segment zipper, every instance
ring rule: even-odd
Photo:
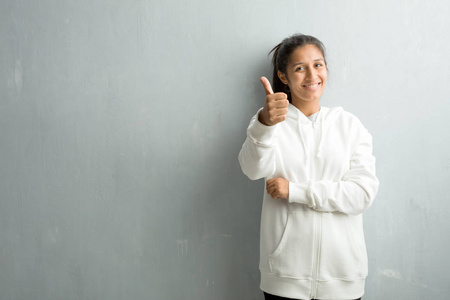
[[[316,212],[314,217],[315,221],[315,226],[314,224],[315,232],[314,240],[315,248],[313,262],[312,278],[311,291],[311,299],[315,299],[317,295],[317,290],[318,280],[320,265],[321,240],[322,220],[322,214]]]
[[[321,246],[322,234],[322,213],[314,211],[314,230],[315,228],[314,237],[314,246],[312,275],[311,294],[311,299],[315,299],[317,295],[318,277],[319,279],[320,261]],[[318,136],[316,128],[316,123],[312,122],[313,133],[314,139],[314,145],[311,150],[310,173],[311,179],[315,180],[316,176],[315,172],[317,167],[316,161],[317,159],[315,155],[316,148],[318,147]]]

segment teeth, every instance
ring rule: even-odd
[[[310,88],[314,88],[318,86],[320,84],[318,83],[317,83],[313,85],[305,85],[305,87]]]

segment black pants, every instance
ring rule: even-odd
[[[265,300],[296,300],[294,299],[288,298],[277,296],[264,292],[264,294]],[[361,298],[357,299],[354,300],[361,300]],[[301,300],[300,298],[299,300]]]

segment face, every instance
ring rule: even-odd
[[[278,76],[284,84],[288,84],[292,98],[292,103],[318,101],[324,91],[327,79],[327,70],[324,58],[321,51],[314,45],[308,45],[298,48],[291,54],[285,73],[278,72]]]

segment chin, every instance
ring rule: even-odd
[[[319,96],[315,96],[303,97],[296,97],[296,99],[300,100],[298,101],[307,102],[312,102],[319,101],[319,100],[321,96],[320,94]]]

